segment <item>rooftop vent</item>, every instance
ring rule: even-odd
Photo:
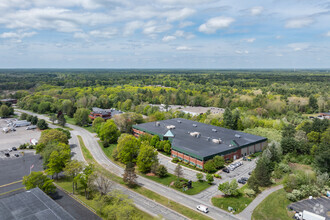
[[[178,123],[183,123],[179,120],[177,120]]]
[[[191,132],[190,134],[191,136],[199,138],[201,136],[200,133],[201,132]]]
[[[240,138],[241,136],[242,135],[236,134],[235,133],[235,137]]]
[[[193,124],[193,127],[197,127],[197,124]]]
[[[207,137],[207,141],[210,141],[212,139],[209,137]]]
[[[169,130],[175,129],[175,126],[173,125],[169,125],[165,127]]]
[[[217,144],[221,144],[222,142],[222,140],[220,139],[212,139],[212,142]]]
[[[216,129],[212,129],[213,132],[217,132],[217,130]]]
[[[230,143],[229,147],[233,147],[232,143],[231,145]]]
[[[156,122],[155,124],[156,126],[160,126],[160,122]]]

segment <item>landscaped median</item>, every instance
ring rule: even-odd
[[[177,212],[185,216],[190,219],[199,220],[208,220],[212,219],[203,214],[171,200],[141,186],[137,186],[134,188],[130,189],[156,202]],[[84,157],[88,163],[93,163],[96,169],[104,175],[106,176],[113,181],[123,185],[126,186],[126,185],[121,177],[117,176],[104,168],[95,161],[93,157],[89,151],[86,147],[80,135],[78,137],[83,154]]]

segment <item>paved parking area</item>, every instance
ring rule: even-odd
[[[0,151],[0,172],[1,176],[0,181],[0,194],[16,189],[23,187],[20,181],[24,176],[29,174],[31,165],[35,165],[34,166],[31,171],[42,171],[42,161],[39,155],[36,155],[32,152],[24,152],[24,156],[16,157],[12,156],[12,151],[10,157],[5,157],[3,151]]]
[[[9,120],[7,119],[0,119],[0,150],[4,150],[13,147],[19,147],[19,145],[30,142],[30,139],[34,138],[38,140],[40,137],[41,133],[38,129],[32,130],[26,130],[26,127],[20,127],[16,128],[15,127],[16,131],[5,133],[3,132],[3,128],[8,126],[6,120]]]
[[[298,212],[302,212],[304,210],[326,217],[327,220],[330,220],[330,198],[322,197],[318,198],[312,199],[307,199],[293,203],[288,206],[288,208]],[[327,214],[328,212],[328,216]]]

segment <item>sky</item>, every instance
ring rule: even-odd
[[[238,68],[330,68],[330,0],[139,0],[0,0],[0,68],[193,68],[209,69]]]

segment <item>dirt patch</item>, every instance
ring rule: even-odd
[[[222,195],[218,194],[220,195],[215,195],[214,198],[224,198],[226,196]]]
[[[153,173],[148,173],[145,175],[150,176],[157,176]]]

